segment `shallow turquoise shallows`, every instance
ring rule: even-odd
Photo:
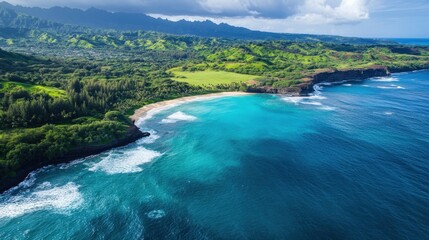
[[[230,97],[189,103],[165,110],[144,121],[140,128],[152,131],[152,136],[125,147],[109,151],[96,156],[68,164],[47,167],[34,173],[18,187],[0,196],[0,239],[326,239],[429,239],[429,70],[362,81],[318,86],[315,95],[305,98],[293,98],[271,95],[257,95]]]

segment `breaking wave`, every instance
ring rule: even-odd
[[[139,145],[146,144],[151,144],[153,143],[160,138],[160,137],[155,130],[149,130],[150,136],[143,138],[137,141],[138,146]]]
[[[13,218],[34,212],[44,210],[50,210],[62,213],[66,213],[70,210],[75,209],[83,203],[83,198],[79,190],[79,186],[71,182],[63,186],[56,187],[52,187],[49,182],[46,182],[40,186],[33,192],[11,197],[3,203],[0,203],[0,218]]]
[[[321,106],[319,109],[327,111],[335,111],[337,108],[329,106]]]
[[[404,87],[392,84],[388,86],[377,86],[377,88],[382,89],[405,89]]]
[[[161,123],[175,123],[179,121],[194,121],[198,118],[194,117],[196,116],[188,115],[180,111],[179,111],[172,114],[166,118],[161,121]]]
[[[299,104],[318,106],[324,106],[322,102],[319,100],[323,100],[327,98],[326,97],[322,95],[323,86],[328,85],[328,86],[332,84],[333,83],[320,83],[322,84],[318,84],[314,85],[314,91],[311,95],[307,96],[301,96],[297,97],[293,96],[283,96],[282,99],[283,101],[295,104],[296,105],[301,105]]]
[[[150,162],[154,159],[162,155],[161,153],[155,151],[149,150],[143,147],[137,147],[136,149],[125,152],[122,152],[118,150],[111,151],[110,153],[99,162],[94,164],[89,170],[92,171],[102,171],[108,174],[134,173],[143,171],[142,164]]]
[[[376,78],[372,79],[372,81],[379,82],[398,82],[399,80],[398,78],[392,77],[384,77],[382,78]]]

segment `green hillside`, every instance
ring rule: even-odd
[[[132,114],[135,109],[150,103],[186,96],[225,91],[243,91],[267,87],[275,89],[299,89],[299,85],[309,80],[314,74],[329,70],[348,69],[359,69],[377,65],[387,66],[390,71],[406,71],[429,68],[429,48],[394,45],[368,45],[336,44],[323,42],[263,41],[252,41],[170,35],[161,33],[137,31],[113,31],[63,25],[6,10],[0,10],[0,49],[0,99],[0,181],[7,176],[12,176],[29,166],[40,166],[67,155],[83,147],[100,146],[127,138],[134,124],[125,116]]]

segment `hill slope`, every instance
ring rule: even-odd
[[[22,13],[45,20],[61,23],[88,27],[93,28],[123,30],[137,30],[152,31],[182,35],[192,35],[204,37],[217,37],[238,39],[251,40],[280,40],[303,41],[318,41],[339,43],[360,44],[370,44],[381,43],[380,40],[334,36],[301,34],[287,34],[253,31],[245,28],[232,26],[227,24],[216,24],[210,21],[196,22],[192,22],[183,20],[176,22],[154,18],[144,14],[128,13],[119,12],[114,13],[94,8],[85,10],[57,7],[47,9],[34,7],[29,7],[15,6],[5,2],[1,2],[0,7]]]

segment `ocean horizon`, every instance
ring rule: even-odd
[[[386,40],[387,40],[399,43],[400,44],[408,45],[421,46],[429,46],[429,38],[386,38]]]

